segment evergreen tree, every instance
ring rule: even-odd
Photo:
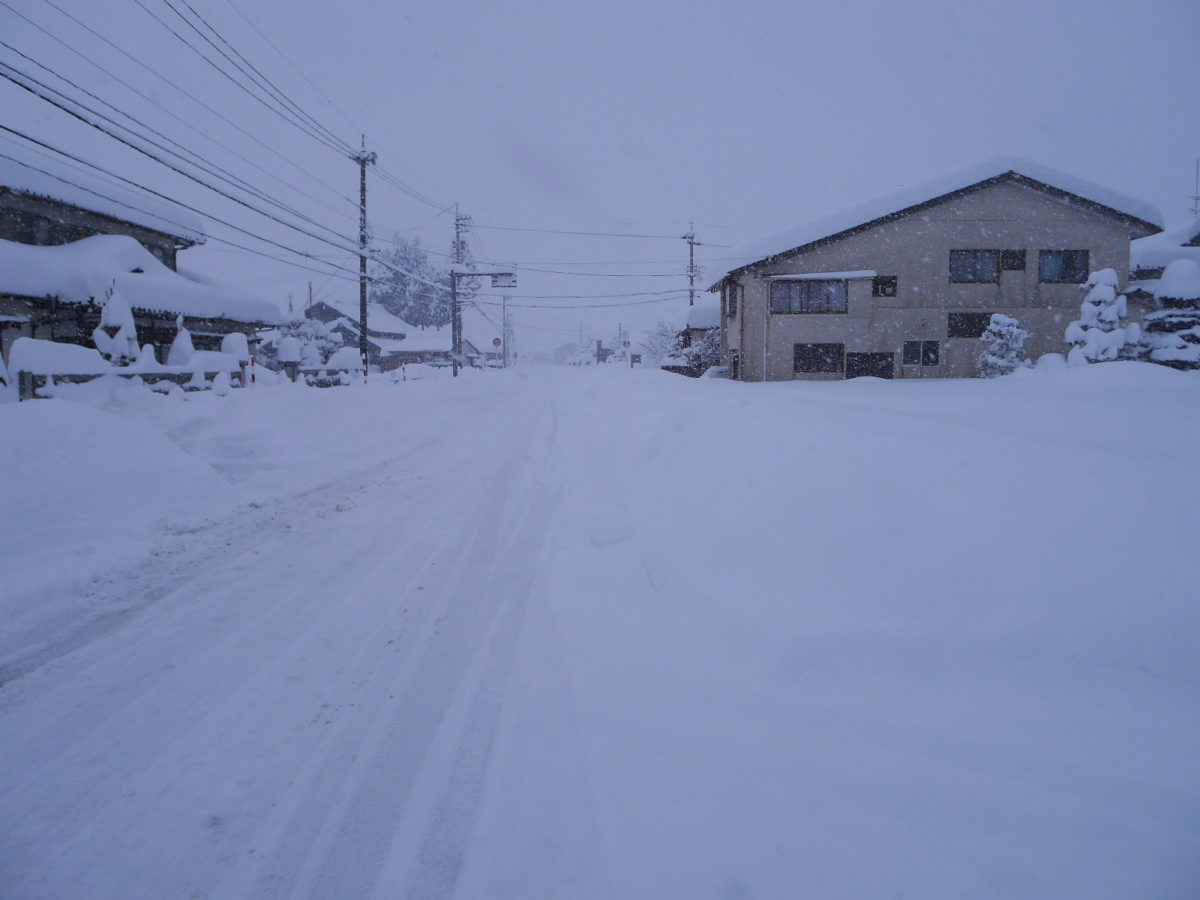
[[[375,264],[370,298],[389,312],[418,327],[439,327],[448,323],[451,317],[449,283],[447,274],[431,264],[418,239],[407,240],[397,235],[392,245],[379,254],[380,262]]]
[[[1028,361],[1023,359],[1024,348],[1029,335],[1015,318],[997,313],[992,316],[988,327],[980,338],[987,346],[980,356],[978,362],[981,377],[992,378],[1010,374],[1018,368],[1028,365]]]
[[[1115,270],[1107,268],[1092,273],[1083,287],[1087,293],[1081,306],[1080,317],[1066,328],[1065,339],[1074,346],[1068,356],[1068,363],[1072,365],[1114,360],[1122,356],[1131,357],[1140,338],[1140,329],[1135,323],[1123,328],[1121,321],[1126,315],[1126,296],[1117,292],[1118,280]]]
[[[1145,332],[1143,344],[1151,361],[1180,369],[1200,369],[1200,263],[1189,259],[1180,259],[1168,264],[1154,293],[1161,308],[1145,316]]]
[[[692,341],[691,345],[682,350],[681,354],[693,371],[699,374],[714,366],[719,366],[721,362],[720,341],[720,327],[715,327],[706,330],[700,338]]]

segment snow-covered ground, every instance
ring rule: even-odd
[[[519,371],[317,390],[295,385],[165,398],[128,384],[63,387],[57,400],[0,404],[0,895],[24,898],[277,897],[651,898],[674,897],[1196,897],[1200,882],[1200,376],[1130,362],[983,381],[739,384],[617,369]]]

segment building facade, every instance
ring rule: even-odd
[[[748,261],[725,273],[711,288],[721,294],[722,348],[732,378],[747,381],[802,379],[961,377],[976,376],[981,334],[994,312],[1014,316],[1031,335],[1026,350],[1031,357],[1065,350],[1064,329],[1077,316],[1088,272],[1112,267],[1124,283],[1129,274],[1130,240],[1160,231],[1156,211],[1098,190],[1087,196],[1071,178],[1048,180],[1039,167],[994,167],[970,175],[909,192],[887,212],[877,204],[865,211],[866,218],[838,217],[780,235],[751,249]]]

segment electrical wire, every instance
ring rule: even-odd
[[[140,139],[211,176],[274,206],[316,227],[321,228],[341,238],[340,233],[323,225],[297,210],[282,203],[227,170],[209,163],[197,154],[133,116],[120,110],[115,106],[1,40],[0,45],[26,59],[100,103],[104,104],[140,127],[174,145],[194,159],[188,159],[182,154],[142,135],[137,135]],[[134,135],[133,129],[116,121],[111,117],[70,98],[65,92],[37,80],[0,60],[0,66],[4,66],[63,98],[81,107],[114,126]]]
[[[153,213],[122,200],[117,199],[19,159],[0,153],[0,159],[6,159],[17,164],[53,178],[70,186],[142,213],[155,216],[170,224],[188,230],[188,226]],[[209,235],[209,239],[232,246],[241,250],[324,275],[332,274],[327,270],[320,270],[255,249],[217,236]],[[290,252],[303,256],[309,256],[303,252],[281,245],[277,245]],[[346,268],[345,271],[357,281],[358,273]],[[315,259],[317,263],[328,266],[334,265],[323,260]],[[276,243],[264,238],[257,238],[270,243]]]
[[[330,240],[284,220],[273,214],[260,209],[240,198],[236,197],[167,161],[112,132],[78,112],[69,108],[4,72],[0,70],[0,76],[8,80],[63,111],[164,166],[214,192],[278,223],[343,251],[348,249],[346,245],[337,244]],[[18,71],[4,63],[0,62],[0,66]],[[36,84],[40,83],[26,75],[19,73]],[[68,100],[85,109],[88,108],[83,104]],[[61,94],[51,87],[45,89]]]
[[[202,52],[167,22],[162,19],[141,0],[135,0],[133,2],[210,66],[242,91],[279,117],[302,132],[340,155],[352,155],[353,151],[347,145],[334,143],[318,133],[311,130],[253,91]]]
[[[281,160],[327,189],[340,199],[357,208],[357,202],[343,195],[340,189],[336,188],[314,175],[307,169],[294,162],[226,116],[138,58],[51,0],[42,0],[49,6],[156,78],[233,128],[248,139],[276,155]],[[0,0],[0,4],[12,9],[5,0]]]
[[[210,134],[108,69],[40,24],[16,10],[5,0],[0,0],[0,4],[16,14],[51,39],[92,66],[107,77],[116,82],[198,135],[260,172],[337,215],[353,219],[352,214],[344,209],[338,209],[268,169],[247,158],[236,150],[218,141]],[[125,116],[117,107],[89,92],[84,92]],[[67,83],[84,90],[54,70],[48,70]],[[30,57],[20,54],[42,68],[47,68]],[[177,142],[171,141],[175,146],[180,146]],[[294,162],[290,164],[299,168]],[[165,135],[159,135],[169,140]]]

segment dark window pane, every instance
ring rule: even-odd
[[[979,338],[989,325],[992,313],[975,313],[961,312],[959,313],[949,313],[947,333],[949,338]]]
[[[844,345],[839,343],[830,343],[826,344],[794,344],[794,372],[815,373],[821,372],[838,373],[843,372]]]
[[[1046,283],[1082,283],[1086,280],[1089,269],[1089,250],[1045,250],[1039,252],[1039,281]]]
[[[791,296],[793,284],[788,282],[783,282],[775,281],[771,283],[771,309],[772,313],[787,313],[791,311]]]
[[[1024,271],[1026,268],[1026,251],[1023,249],[1019,250],[1002,250],[1001,268],[1006,271]]]
[[[920,365],[922,356],[922,341],[905,341],[903,345],[903,365]]]
[[[803,289],[803,303],[801,311],[809,313],[833,313],[846,311],[846,282],[839,280],[810,280],[798,283]]]
[[[925,366],[936,366],[940,364],[940,343],[937,341],[923,341],[921,347],[921,364]]]
[[[872,295],[882,297],[895,297],[897,294],[897,285],[898,281],[897,276],[877,276],[873,278],[872,287]]]
[[[999,279],[1000,250],[950,250],[950,281],[957,283],[996,283]]]
[[[728,289],[728,295],[727,316],[732,317],[737,316],[738,293],[738,289],[737,285],[730,285]]]

